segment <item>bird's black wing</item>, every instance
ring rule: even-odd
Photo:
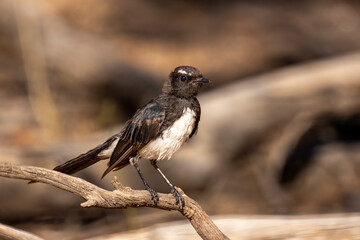
[[[124,128],[120,134],[118,142],[112,154],[107,168],[103,175],[103,177],[115,168],[115,169],[119,169],[129,164],[129,158],[135,155],[138,150],[139,150],[151,140],[158,136],[161,127],[165,118],[165,109],[158,102],[152,101],[136,112],[132,119],[129,120]]]
[[[191,104],[191,106],[193,110],[194,112],[195,110],[195,122],[194,127],[189,137],[189,139],[194,135],[197,133],[199,123],[201,114],[201,110],[199,101],[195,98],[194,98]]]

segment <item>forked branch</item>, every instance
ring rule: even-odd
[[[75,194],[87,200],[80,205],[83,207],[120,208],[135,207],[152,207],[167,210],[180,210],[173,195],[160,193],[157,205],[154,204],[148,191],[144,190],[134,190],[128,187],[123,186],[114,178],[113,183],[115,190],[111,191],[100,188],[82,179],[51,170],[37,167],[28,166],[14,165],[7,163],[0,163],[0,176],[10,178],[29,180],[45,183],[70,192]],[[178,188],[179,192],[183,195],[185,202],[185,206],[182,213],[190,222],[198,234],[204,239],[228,239],[218,228],[200,206],[197,202],[187,196]]]

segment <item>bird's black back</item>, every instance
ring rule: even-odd
[[[195,112],[196,117],[195,124],[190,136],[191,138],[196,132],[200,118],[200,106],[198,101],[195,97],[189,99],[179,98],[175,96],[166,94],[161,94],[143,107],[139,109],[129,121],[127,121],[126,125],[118,136],[119,140],[113,152],[109,162],[109,166],[104,173],[103,177],[113,169],[120,169],[129,164],[130,158],[136,155],[139,150],[152,140],[158,137],[162,132],[168,128],[178,119],[182,116],[184,109],[189,108]]]

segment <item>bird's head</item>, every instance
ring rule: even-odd
[[[196,96],[199,91],[201,87],[204,83],[209,83],[210,81],[203,77],[200,71],[194,67],[190,66],[179,66],[170,73],[169,80],[165,83],[163,88],[163,92],[174,95],[178,97],[188,98]]]

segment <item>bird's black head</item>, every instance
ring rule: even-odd
[[[200,89],[203,83],[209,83],[209,80],[203,77],[200,71],[194,67],[190,66],[180,66],[176,68],[170,74],[170,81],[165,83],[163,90],[163,92],[174,95],[178,97],[188,98],[196,96]]]

